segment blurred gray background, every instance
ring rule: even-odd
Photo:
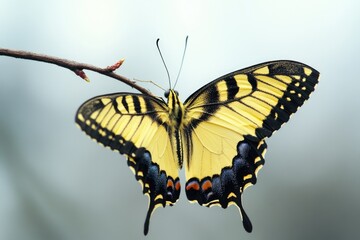
[[[0,47],[24,50],[47,54],[106,67],[123,57],[127,60],[117,72],[127,77],[154,81],[165,88],[168,88],[167,77],[155,45],[156,38],[161,38],[160,44],[172,77],[176,77],[182,54],[185,36],[189,35],[188,49],[182,73],[177,88],[183,100],[199,87],[228,72],[269,60],[288,59],[303,62],[321,71],[321,81],[312,97],[287,124],[269,140],[265,166],[259,173],[258,183],[244,193],[244,206],[254,225],[253,234],[244,232],[237,208],[205,208],[195,204],[189,204],[183,191],[175,207],[159,208],[153,215],[148,239],[278,239],[359,239],[360,211],[359,169],[360,165],[359,124],[360,2],[355,0],[334,1],[322,0],[302,0],[296,1],[280,0],[222,1],[139,1],[105,0],[101,1],[45,0],[24,1],[16,0],[0,0]],[[76,110],[86,100],[99,94],[133,90],[124,84],[91,72],[86,72],[92,82],[87,83],[68,70],[52,65],[0,56],[0,239],[8,240],[29,239],[39,240],[46,239],[143,239],[143,227],[148,201],[127,165],[124,157],[93,142],[75,126],[74,117]],[[158,95],[163,95],[163,91],[151,84],[139,83]]]

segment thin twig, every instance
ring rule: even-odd
[[[78,62],[60,58],[47,55],[24,51],[15,50],[0,48],[0,55],[18,58],[31,60],[44,62],[57,65],[61,67],[66,68],[74,72],[75,74],[88,81],[88,77],[86,75],[83,71],[84,69],[102,74],[118,80],[136,89],[142,93],[149,95],[153,95],[147,90],[139,86],[129,79],[113,72],[122,64],[123,60],[118,61],[118,62],[111,66],[105,67],[107,68],[102,68],[88,64]]]

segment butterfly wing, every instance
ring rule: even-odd
[[[167,106],[164,102],[156,98],[139,94],[123,93],[118,93],[95,97],[85,102],[78,110],[76,117],[76,122],[84,132],[101,144],[126,155],[128,159],[127,163],[134,173],[136,178],[141,184],[143,189],[143,193],[149,196],[149,208],[145,222],[144,233],[147,234],[151,215],[154,209],[161,205],[164,207],[175,203],[179,197],[180,191],[180,184],[178,174],[179,166],[172,149],[167,127],[169,122]]]
[[[256,176],[259,169],[263,166],[266,149],[264,138],[269,137],[285,123],[309,97],[318,82],[319,73],[314,69],[301,63],[290,61],[274,61],[257,65],[228,74],[206,85],[190,96],[185,102],[185,122],[183,132],[187,155],[186,180],[186,193],[189,201],[195,201],[204,206],[220,205],[224,208],[231,204],[237,205],[242,216],[244,227],[249,233],[252,229],[252,225],[241,204],[241,195],[246,187],[256,183]]]

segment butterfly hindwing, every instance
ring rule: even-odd
[[[76,121],[82,130],[86,132],[89,136],[105,146],[118,151],[128,157],[128,165],[133,171],[137,180],[141,183],[143,189],[143,193],[149,196],[149,208],[145,222],[144,233],[148,233],[148,228],[151,215],[154,209],[159,206],[173,205],[178,199],[180,192],[180,183],[178,175],[179,166],[172,149],[170,140],[167,129],[168,119],[168,113],[166,103],[156,98],[139,94],[125,93],[118,93],[95,97],[85,102],[79,109],[76,115]]]
[[[242,215],[245,229],[251,231],[251,224],[242,207],[241,200],[241,194],[247,186],[256,183],[256,176],[258,171],[264,163],[264,157],[266,150],[266,145],[264,138],[269,137],[285,123],[309,97],[318,81],[319,73],[314,69],[301,63],[290,61],[274,61],[257,65],[225,75],[204,86],[189,97],[184,103],[185,111],[184,142],[186,142],[187,159],[186,176],[187,182],[185,187],[187,196],[190,201],[196,201],[200,204],[206,206],[221,205],[224,209],[230,204],[236,204],[239,208]]]

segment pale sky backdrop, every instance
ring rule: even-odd
[[[153,215],[147,239],[207,239],[252,239],[300,240],[305,239],[359,239],[360,213],[360,148],[359,144],[360,96],[360,0],[271,0],[204,1],[136,0],[129,1],[119,0],[86,1],[82,0],[36,0],[30,1],[0,0],[0,48],[18,49],[47,54],[106,67],[125,57],[125,64],[116,72],[127,77],[154,81],[165,88],[168,87],[167,77],[155,45],[158,38],[172,78],[176,77],[181,59],[185,37],[189,35],[188,48],[181,76],[177,86],[182,100],[206,83],[229,72],[269,60],[290,59],[306,63],[321,72],[320,83],[308,102],[269,140],[265,167],[259,172],[257,184],[244,192],[243,204],[254,226],[253,233],[246,233],[243,229],[238,210],[232,206],[225,210],[218,208],[207,208],[188,203],[184,191],[175,207],[159,208]],[[127,165],[124,157],[95,143],[77,128],[74,122],[75,111],[84,101],[94,96],[114,92],[135,91],[122,83],[95,73],[87,72],[91,82],[87,83],[68,70],[52,65],[0,56],[0,239],[9,240],[53,240],[143,239],[143,227],[148,201]],[[139,83],[158,95],[163,95],[163,91],[151,84]]]

